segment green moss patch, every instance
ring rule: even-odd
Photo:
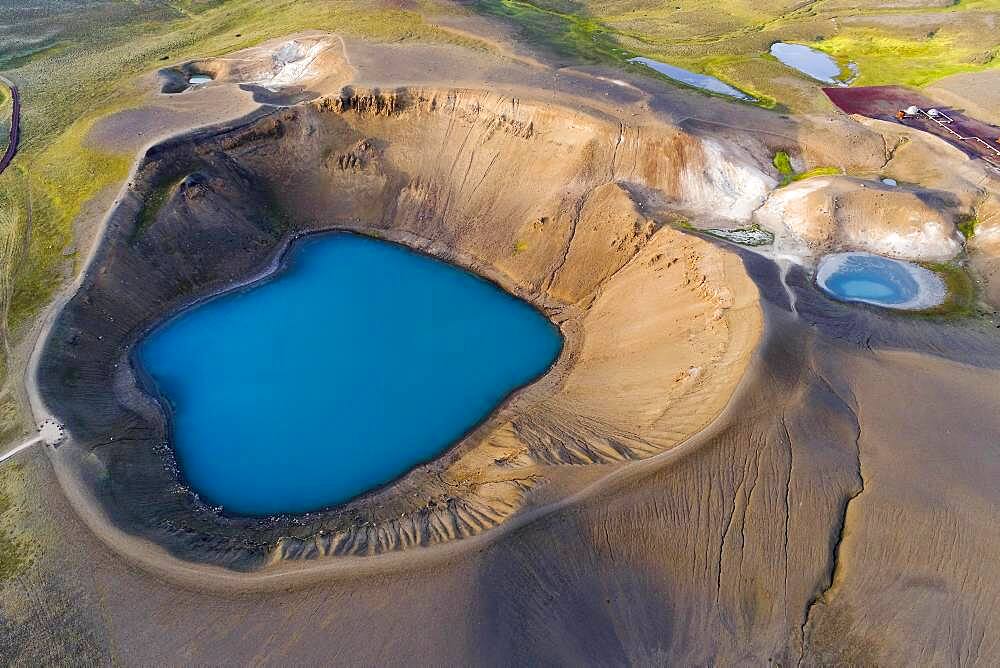
[[[141,208],[137,217],[137,222],[132,237],[132,241],[137,240],[156,220],[162,208],[176,190],[183,177],[179,177],[162,183],[153,188],[143,200]]]
[[[774,156],[772,162],[781,177],[779,187],[784,187],[794,182],[820,176],[835,175],[839,175],[843,173],[840,168],[829,166],[823,166],[812,168],[802,172],[796,172],[791,163],[791,159],[787,152],[783,151],[778,151]]]
[[[966,240],[972,239],[975,235],[977,226],[979,221],[974,217],[967,217],[957,222],[957,228]]]
[[[869,27],[846,29],[834,36],[809,45],[830,54],[839,60],[851,60],[857,63],[860,71],[856,85],[905,85],[921,87],[949,75],[983,70],[1000,65],[993,52],[983,47],[996,46],[994,36],[992,46],[989,39],[970,39],[970,35],[964,34],[960,22],[945,29],[929,31],[919,36],[893,33],[880,29]]]
[[[6,462],[0,476],[0,584],[19,575],[34,561],[37,545],[26,535],[17,531],[13,516],[18,511],[11,494],[24,487],[24,473],[22,467],[16,463]]]
[[[795,172],[794,168],[792,166],[790,157],[788,153],[784,151],[777,151],[774,156],[772,162],[775,167],[781,176],[789,179],[794,176]]]
[[[944,281],[948,294],[944,302],[938,306],[917,312],[920,315],[954,317],[970,317],[978,314],[977,303],[977,291],[975,283],[967,268],[956,262],[942,262],[938,263],[926,262],[919,265],[934,272]]]

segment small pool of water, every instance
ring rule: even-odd
[[[679,67],[644,57],[629,58],[629,62],[644,65],[674,80],[696,88],[746,101],[754,101],[754,98],[713,76],[695,73]]]
[[[193,75],[188,78],[188,83],[193,86],[206,84],[212,82],[213,78],[209,76],[205,75]]]
[[[857,75],[856,68],[852,62],[849,67],[850,77],[845,77],[844,71],[834,58],[826,53],[805,45],[779,42],[772,45],[770,51],[771,55],[787,66],[797,70],[818,81],[832,85],[842,86],[847,85],[846,79]]]
[[[158,327],[138,345],[137,360],[152,387],[169,405],[172,444],[186,480],[202,498],[232,514],[257,516],[311,511],[339,504],[390,481],[442,453],[487,416],[511,392],[545,373],[559,354],[563,342],[557,329],[533,307],[469,272],[390,243],[344,233],[309,236],[292,244],[284,270],[269,279],[196,305]]]
[[[888,308],[914,310],[929,308],[942,304],[948,293],[940,277],[932,271],[911,263],[867,253],[858,253],[827,254],[819,263],[816,279],[820,288],[833,297],[842,301],[867,303]]]

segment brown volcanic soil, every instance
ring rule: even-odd
[[[776,192],[757,213],[757,220],[775,232],[788,247],[801,249],[801,253],[817,255],[844,250],[864,249],[884,255],[914,260],[943,261],[952,259],[962,251],[962,239],[955,225],[960,205],[951,197],[942,198],[931,189],[890,187],[880,182],[837,176],[814,178],[798,182]]]
[[[877,175],[883,165],[941,182],[948,175],[925,173],[927,147],[918,140],[893,149],[893,133],[840,118],[801,123],[667,89],[654,95],[614,88],[594,75],[519,70],[516,82],[551,85],[552,93],[525,94],[516,115],[507,98],[437,85],[375,95],[372,83],[418,80],[432,62],[441,78],[511,81],[509,64],[414,47],[357,46],[351,60],[359,69],[382,61],[361,91],[157,148],[143,164],[108,230],[81,295],[91,295],[86,328],[114,336],[105,349],[65,347],[66,321],[54,328],[54,352],[66,356],[46,373],[78,368],[79,396],[58,382],[48,388],[90,433],[52,458],[34,453],[20,511],[40,543],[38,562],[0,589],[0,647],[14,663],[230,664],[234,663],[485,664],[998,663],[996,600],[1000,600],[993,556],[1000,547],[996,459],[998,337],[980,324],[913,321],[827,301],[798,269],[782,280],[774,263],[754,255],[734,256],[697,238],[655,224],[673,212],[698,210],[712,220],[711,193],[727,201],[703,172],[704,135],[725,146],[732,165],[765,168],[774,148]],[[295,227],[362,226],[479,270],[539,304],[566,326],[569,355],[545,382],[518,396],[475,438],[446,458],[450,487],[505,489],[519,468],[547,479],[514,499],[517,512],[489,532],[430,548],[269,564],[255,577],[260,593],[218,594],[207,589],[246,587],[248,575],[202,566],[184,571],[147,536],[189,557],[259,567],[252,547],[231,542],[267,531],[195,522],[181,492],[163,488],[161,459],[135,454],[156,438],[156,411],[134,412],[152,431],[124,430],[129,442],[91,448],[100,429],[117,434],[125,407],[149,407],[113,369],[131,328],[162,310],[157,291],[176,287],[172,304],[184,303],[200,283],[208,292],[261,268],[279,247],[283,220]],[[443,197],[473,164],[484,170],[492,141],[506,158],[495,198]],[[701,356],[723,381],[744,378],[723,410],[733,384],[698,392],[699,379],[656,372]],[[166,182],[171,194],[150,225],[135,232],[143,197]],[[118,508],[116,531],[103,517],[86,516],[112,551],[79,521],[77,510]],[[272,557],[316,556],[324,542],[293,540]],[[766,326],[756,354],[727,363],[726,350],[745,355],[752,347],[761,308]],[[383,496],[431,490],[416,474]],[[160,532],[150,530],[141,495],[155,498]],[[443,111],[485,99],[473,120]],[[520,452],[501,467],[482,445]],[[413,101],[441,97],[463,103],[429,110]],[[677,446],[681,433],[719,413],[706,429]],[[442,152],[416,150],[429,126]],[[644,459],[622,463],[608,446],[622,445]],[[598,112],[566,90],[593,95]],[[74,504],[68,504],[53,475],[52,463]],[[461,151],[448,131],[467,130]],[[315,532],[309,524],[275,532]],[[332,184],[356,197],[334,198]],[[533,121],[530,137],[514,122]],[[962,198],[974,199],[962,176]],[[665,118],[699,133],[677,131]]]
[[[927,87],[929,93],[951,107],[964,111],[970,115],[981,118],[988,123],[1000,128],[1000,76],[995,69],[981,72],[958,74],[943,78]]]

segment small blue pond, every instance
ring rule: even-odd
[[[341,232],[307,237],[292,244],[285,268],[271,279],[199,304],[155,329],[137,348],[138,361],[170,408],[173,446],[187,481],[202,498],[232,514],[253,515],[306,512],[341,503],[388,482],[442,453],[484,418],[511,392],[543,374],[557,358],[563,342],[557,329],[534,308],[475,275],[393,244]]]
[[[867,253],[840,253],[826,256],[820,262],[817,273],[817,284],[831,296],[842,301],[861,302],[895,309],[920,309],[933,307],[942,303],[946,295],[946,289],[943,282],[935,273],[914,264]]]
[[[753,97],[713,76],[695,73],[679,67],[645,57],[633,57],[629,62],[643,65],[669,78],[692,87],[746,101],[754,101]]]
[[[779,42],[772,45],[770,51],[771,55],[784,64],[805,74],[818,81],[832,85],[847,85],[844,80],[845,72],[837,61],[827,53],[801,44]],[[848,69],[852,75],[857,75],[855,63],[849,63]]]

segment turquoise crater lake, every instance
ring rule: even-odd
[[[393,480],[448,449],[494,410],[510,393],[545,373],[561,352],[562,339],[557,329],[536,309],[473,274],[394,244],[345,233],[306,236],[291,245],[283,269],[271,278],[196,305],[154,329],[137,347],[137,362],[170,411],[172,444],[186,481],[206,502],[220,506],[229,514],[257,516],[306,512],[340,504]]]

